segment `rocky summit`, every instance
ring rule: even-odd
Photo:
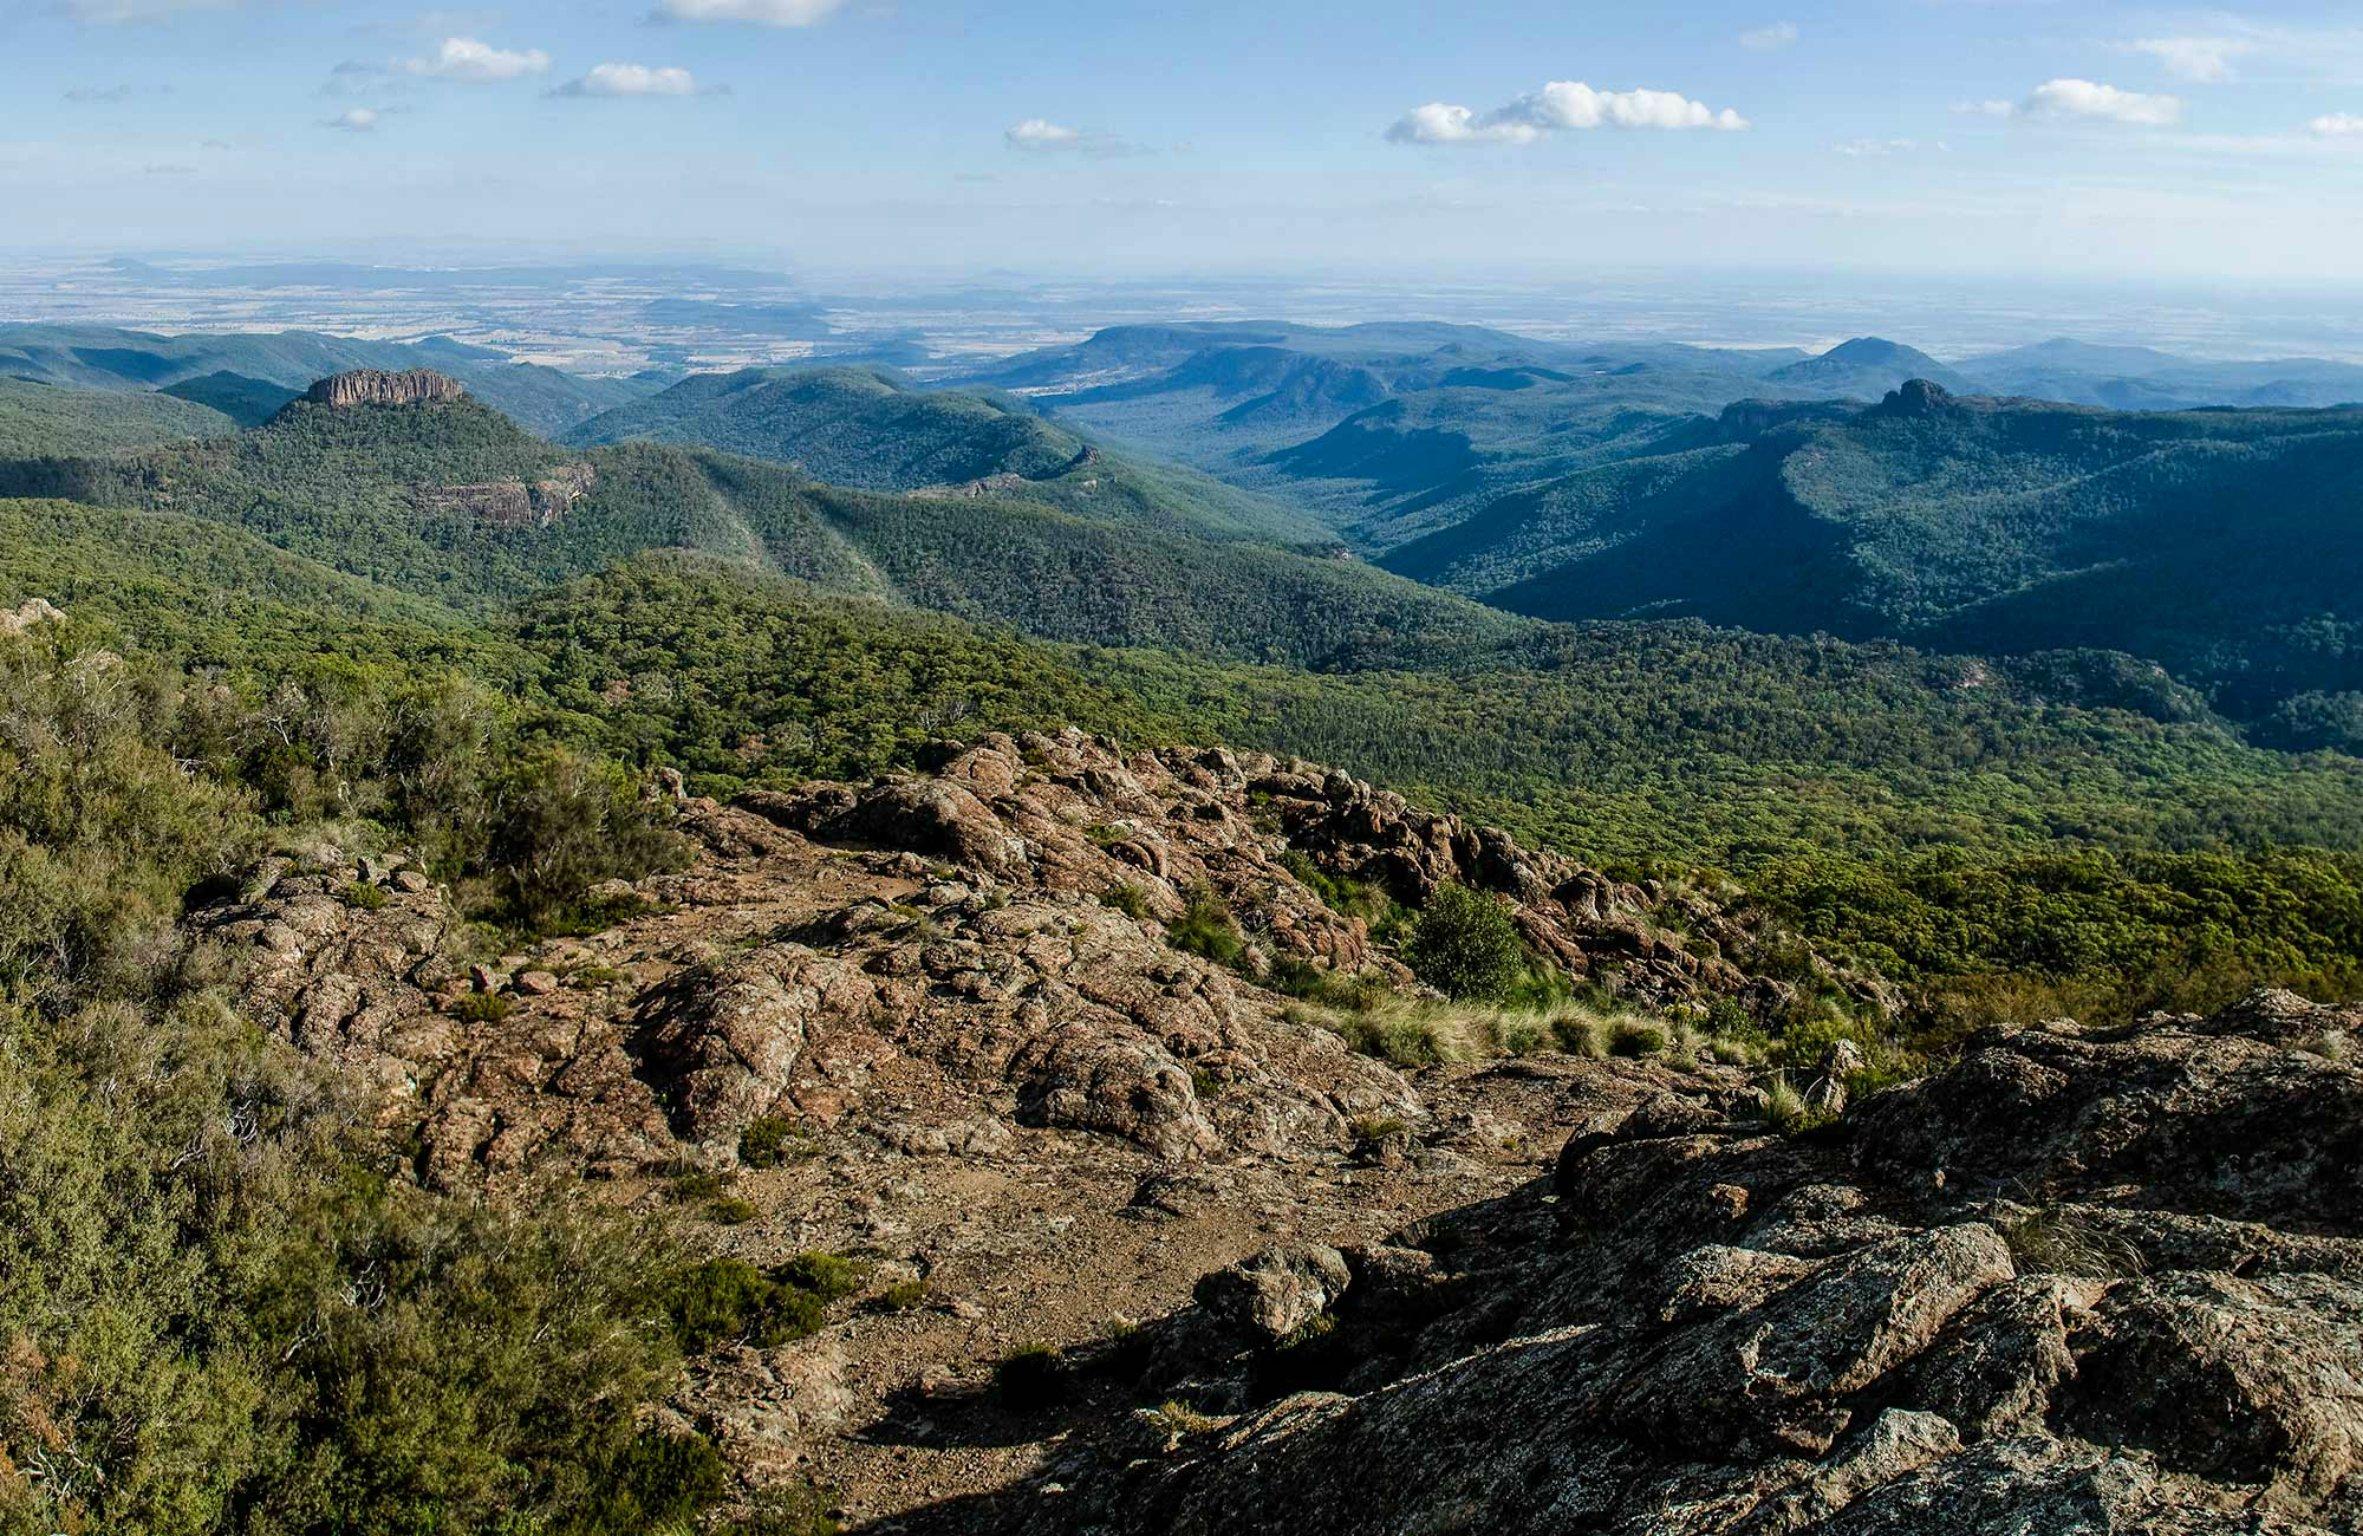
[[[302,397],[307,401],[337,409],[365,406],[397,406],[453,403],[466,397],[460,383],[431,369],[413,369],[399,372],[376,369],[357,369],[326,377],[313,384]]]

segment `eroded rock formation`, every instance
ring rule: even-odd
[[[418,369],[398,372],[360,368],[316,381],[306,392],[304,400],[338,409],[366,406],[395,406],[454,403],[466,397],[459,382],[432,370]]]

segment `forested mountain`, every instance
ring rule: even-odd
[[[233,418],[207,405],[162,395],[71,389],[0,376],[0,457],[93,453],[217,435],[234,430]]]
[[[1901,637],[1974,653],[2104,647],[2146,657],[2211,690],[2224,708],[2260,720],[2300,698],[2341,696],[2363,686],[2363,662],[2353,644],[2356,580],[2363,575],[2363,412],[2124,414],[2061,406],[1955,398],[1921,383],[1842,420],[1777,413],[1735,421],[1737,441],[1645,455],[1504,493],[1459,522],[1385,556],[1388,567],[1465,590],[1516,611],[1554,618],[1685,614],[1761,630]]]
[[[1444,653],[1523,632],[1527,622],[1358,563],[1154,527],[1162,482],[1098,476],[1095,459],[1040,487],[1033,481],[968,487],[959,494],[883,494],[823,485],[776,464],[653,443],[626,443],[579,453],[535,439],[490,409],[465,399],[344,407],[300,399],[262,428],[209,442],[109,457],[0,463],[0,493],[172,510],[240,526],[286,548],[374,581],[480,609],[646,549],[692,549],[846,592],[884,595],[1065,640],[1182,646],[1245,659],[1333,665],[1350,658]]]
[[[841,368],[756,370],[690,377],[657,396],[600,416],[565,436],[578,446],[640,441],[695,445],[786,464],[831,484],[880,491],[955,491],[975,495],[1015,495],[1098,520],[1134,521],[1174,531],[1294,542],[1320,539],[1325,529],[1295,508],[1184,470],[1138,464],[1100,450],[1010,400],[966,392],[919,390],[880,370]]]
[[[360,340],[309,332],[191,334],[171,336],[97,325],[0,324],[0,375],[93,390],[157,390],[224,373],[296,391],[316,380],[346,370],[434,368],[460,379],[484,401],[534,431],[555,434],[656,387],[638,380],[595,378],[510,361],[504,353],[437,337],[412,344]]]

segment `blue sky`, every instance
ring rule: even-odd
[[[1397,0],[1094,4],[1087,0],[534,0],[475,10],[324,0],[0,0],[0,244],[20,249],[749,254],[838,270],[1257,271],[1768,266],[2347,283],[2363,272],[2363,17],[2351,3],[2184,9],[2042,0],[1885,0],[1844,4],[1407,3]]]

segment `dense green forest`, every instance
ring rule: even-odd
[[[0,377],[0,458],[94,453],[225,434],[235,429],[233,420],[222,412],[190,401],[153,393],[106,393],[58,388],[19,379]]]

